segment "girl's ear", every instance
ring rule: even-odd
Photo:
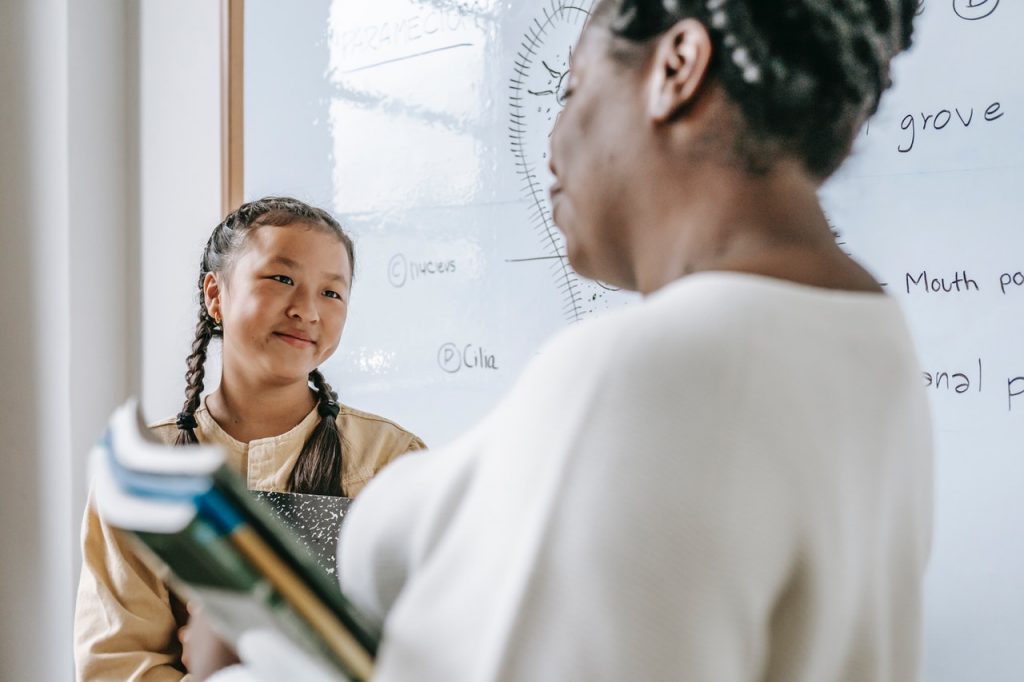
[[[658,39],[651,64],[650,80],[648,87],[648,116],[657,123],[669,122],[683,109],[695,99],[707,74],[711,59],[712,49],[711,39],[704,25],[695,19],[685,19],[678,22]]]
[[[208,314],[216,320],[222,319],[221,308],[221,297],[222,291],[218,280],[217,273],[207,273],[204,278],[203,285],[204,301]]]

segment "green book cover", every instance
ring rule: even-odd
[[[250,492],[238,475],[223,464],[223,453],[211,446],[173,447],[151,441],[132,402],[115,411],[106,434],[89,455],[96,509],[110,525],[128,532],[145,550],[141,553],[184,601],[198,600],[226,640],[233,644],[247,628],[273,628],[353,680],[369,678],[380,634],[341,592],[333,566],[337,532],[349,500]]]

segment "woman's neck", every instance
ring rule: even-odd
[[[699,178],[680,186],[692,188],[681,202],[671,201],[680,194],[664,191],[658,194],[668,199],[657,205],[638,232],[634,266],[637,289],[643,293],[650,293],[685,275],[710,270],[749,272],[829,288],[859,290],[878,290],[878,284],[838,248],[817,198],[817,187],[803,171],[788,164],[781,165],[766,175],[753,177],[735,169],[710,169]]]
[[[225,432],[237,440],[244,442],[280,435],[292,429],[306,417],[316,404],[315,395],[305,381],[273,386],[259,386],[243,385],[224,376],[217,390],[207,396],[206,405],[211,416]]]

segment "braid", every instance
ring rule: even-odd
[[[186,361],[186,396],[182,410],[177,419],[177,425],[179,429],[176,445],[198,444],[198,440],[195,434],[196,423],[194,415],[199,406],[202,392],[204,388],[205,364],[208,346],[212,337],[220,332],[215,330],[212,320],[207,312],[205,305],[201,305],[195,336],[192,346],[192,350]]]
[[[323,495],[344,495],[341,485],[342,457],[342,440],[336,420],[340,410],[336,394],[317,369],[309,373],[309,379],[317,389],[319,421],[313,432],[305,443],[289,478],[288,487],[289,492],[309,493]]]
[[[910,45],[913,15],[920,9],[920,0],[646,0],[603,0],[596,13],[614,15],[608,25],[615,35],[635,43],[651,41],[684,17],[695,17],[706,26],[714,46],[711,69],[744,116],[749,133],[737,140],[739,155],[753,173],[767,169],[781,150],[801,158],[810,172],[823,179],[832,173],[844,159],[859,125],[877,109],[881,94],[890,85],[890,59]]]

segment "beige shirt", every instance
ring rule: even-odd
[[[135,556],[128,541],[102,521],[90,504],[85,513],[82,529],[83,562],[78,592],[74,628],[76,672],[78,680],[141,681],[188,680],[180,661],[181,652],[176,631],[184,622],[180,606],[159,577]],[[204,404],[195,414],[198,426],[195,432],[199,441],[223,446],[228,464],[244,476],[250,490],[283,491],[303,445],[320,419],[315,409],[296,426],[284,434],[243,443],[232,438],[212,419]],[[342,405],[337,421],[343,441],[341,488],[347,496],[356,496],[371,477],[397,456],[426,447],[420,439],[387,419]],[[151,426],[153,435],[171,445],[179,434],[173,417]]]

